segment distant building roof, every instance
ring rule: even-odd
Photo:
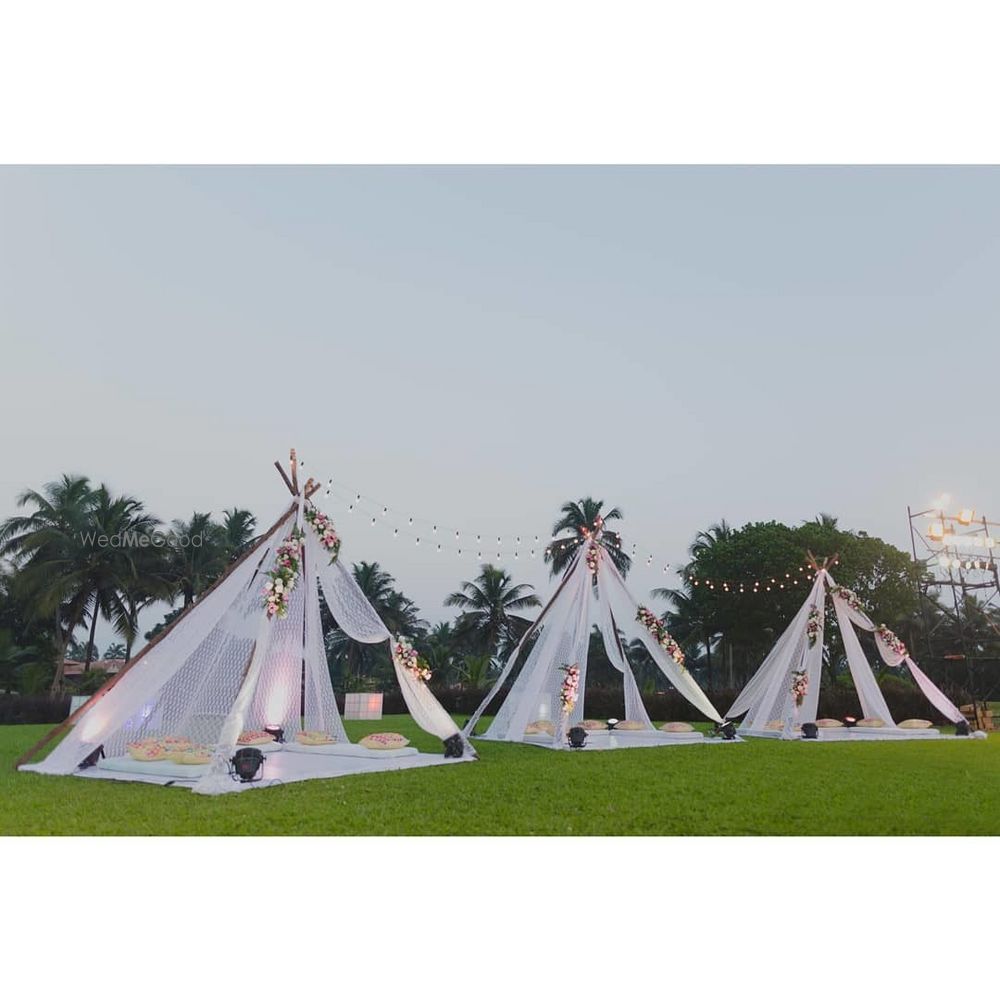
[[[111,674],[115,674],[119,672],[126,662],[124,659],[101,659],[91,661],[90,670]],[[84,661],[66,659],[64,663],[64,676],[71,677],[83,674],[85,665]]]

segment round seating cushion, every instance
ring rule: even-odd
[[[784,724],[782,720],[771,720],[766,724],[765,729],[769,731],[780,731],[784,728]]]
[[[551,721],[545,720],[536,720],[528,724],[525,730],[525,735],[544,733],[550,735],[554,735],[555,731],[555,726]]]
[[[694,731],[694,727],[690,723],[682,722],[667,722],[659,727],[661,731],[669,733],[686,733]]]
[[[369,750],[390,750],[401,749],[409,745],[409,740],[400,733],[376,733],[368,735],[359,741],[359,744]]]
[[[899,723],[899,728],[904,729],[917,730],[932,729],[932,724],[929,720],[915,719],[908,719]]]
[[[133,759],[139,761],[149,761],[164,760],[168,759],[168,754],[166,749],[158,742],[148,740],[136,743],[129,743],[126,748],[128,755]]]
[[[274,741],[273,736],[267,732],[250,730],[242,732],[237,742],[241,746],[254,746],[263,745]]]
[[[296,740],[299,744],[310,746],[329,745],[337,742],[336,738],[326,732],[320,731],[302,731],[296,734]]]
[[[643,722],[636,720],[621,720],[615,726],[615,730],[628,731],[639,731],[647,728]]]
[[[872,728],[882,728],[886,725],[883,720],[876,718],[864,718],[857,722],[857,727]]]
[[[816,721],[817,728],[843,728],[843,722],[836,719],[820,719]]]
[[[183,765],[203,765],[211,762],[212,754],[212,748],[207,746],[196,746],[192,745],[187,748],[171,751],[168,755],[170,760],[175,763]]]
[[[606,723],[600,720],[586,719],[579,724],[585,731],[598,731],[606,729]]]

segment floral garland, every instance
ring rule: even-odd
[[[395,661],[402,667],[409,671],[416,681],[429,682],[433,674],[424,661],[422,661],[408,638],[404,636],[398,636],[392,647],[392,654]]]
[[[562,712],[567,715],[571,713],[577,701],[579,691],[580,667],[575,665],[565,665],[561,669],[565,674],[560,691],[560,697]]]
[[[667,652],[681,669],[685,669],[685,656],[683,651],[667,630],[662,620],[658,618],[652,611],[644,606],[638,606],[636,620],[643,624],[650,633],[655,638],[662,649]]]
[[[314,507],[308,507],[304,513],[305,519],[315,531],[321,544],[330,555],[330,564],[335,563],[338,557],[341,545],[341,541],[334,528],[332,522],[328,516]]]
[[[792,677],[792,682],[790,691],[795,701],[796,707],[801,707],[808,692],[808,677],[805,671],[794,671]]]
[[[297,582],[300,565],[302,530],[294,528],[286,539],[277,549],[274,567],[268,574],[269,578],[263,588],[264,605],[268,619],[276,618],[285,619],[288,613],[289,597]]]
[[[877,633],[879,637],[892,651],[897,656],[904,660],[908,655],[908,650],[904,643],[884,623],[878,626]]]
[[[588,568],[592,576],[596,578],[600,556],[600,546],[593,542],[591,542],[588,547],[586,554],[586,560]]]
[[[861,602],[856,593],[849,589],[840,585],[836,585],[832,588],[832,593],[846,602],[851,609],[865,614],[865,610]]]
[[[822,627],[822,614],[817,606],[814,603],[810,608],[806,630],[809,648],[813,648],[818,640]]]

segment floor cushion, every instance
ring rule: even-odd
[[[267,732],[261,731],[248,730],[241,733],[237,741],[239,746],[258,746],[274,742],[274,737]]]
[[[599,731],[607,729],[607,724],[601,720],[585,719],[579,724],[585,731]]]
[[[298,743],[309,746],[326,745],[337,742],[336,737],[322,731],[302,731],[297,733],[295,738]]]
[[[146,739],[145,741],[127,744],[126,748],[129,758],[138,761],[160,761],[169,759],[167,751],[160,743]]]
[[[554,735],[555,731],[555,727],[553,723],[547,720],[536,720],[528,724],[525,730],[525,734],[528,735],[543,733],[550,735]]]
[[[367,736],[359,741],[359,745],[369,750],[397,750],[408,746],[410,741],[400,733],[375,733]]]
[[[694,732],[694,727],[690,723],[682,722],[667,722],[659,727],[661,731],[671,733],[679,733]]]
[[[860,720],[856,723],[857,727],[866,728],[883,728],[886,724],[883,720],[876,718],[865,718]]]
[[[638,731],[645,730],[647,727],[645,723],[637,720],[624,720],[619,722],[615,726],[615,730],[626,731]]]
[[[816,721],[817,728],[843,728],[843,722],[836,719],[820,719]]]
[[[782,720],[771,720],[765,725],[765,730],[770,731],[780,731],[784,729],[784,724]]]
[[[908,719],[899,723],[898,728],[902,729],[917,730],[931,729],[933,724],[929,721],[920,719]]]
[[[169,751],[168,758],[175,763],[188,766],[205,765],[211,762],[213,748],[205,746],[191,746],[186,748]]]

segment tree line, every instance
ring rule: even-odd
[[[28,694],[66,690],[65,659],[83,660],[83,677],[70,685],[92,691],[102,678],[90,676],[98,621],[109,622],[117,638],[105,651],[105,658],[129,658],[139,642],[139,614],[158,603],[167,607],[162,620],[143,637],[148,640],[193,604],[256,539],[257,524],[252,512],[236,506],[217,516],[202,511],[164,525],[134,496],[118,494],[81,476],[66,475],[39,490],[27,489],[16,499],[21,512],[0,525],[0,690]],[[1000,655],[998,612],[971,601],[963,610],[962,635],[957,616],[939,602],[921,602],[917,586],[927,568],[890,544],[863,532],[843,530],[832,515],[823,514],[795,526],[765,521],[734,528],[723,520],[698,532],[689,549],[680,587],[653,590],[648,599],[685,651],[689,668],[708,690],[739,687],[751,675],[807,595],[809,582],[802,570],[806,552],[839,557],[833,575],[857,593],[876,621],[890,625],[920,658],[922,649],[972,648],[980,656]],[[517,582],[506,568],[484,563],[474,579],[460,581],[443,603],[457,612],[452,620],[429,623],[383,565],[362,560],[351,567],[355,580],[391,632],[410,636],[434,674],[434,684],[481,688],[489,684],[536,616],[542,603],[531,585]],[[632,567],[618,532],[623,513],[587,496],[564,504],[552,529],[553,540],[544,556],[553,578],[562,574],[578,551],[594,537],[626,576]],[[342,631],[324,604],[322,608],[326,653],[337,690],[380,690],[394,685],[388,650],[356,642]],[[661,674],[638,639],[626,648],[640,684],[649,692],[663,686]],[[588,683],[614,685],[617,678],[595,628],[590,643]],[[834,684],[845,677],[844,653],[831,615],[826,670]],[[108,540],[128,535],[133,544],[115,545]],[[152,544],[134,545],[136,536],[149,538]]]

